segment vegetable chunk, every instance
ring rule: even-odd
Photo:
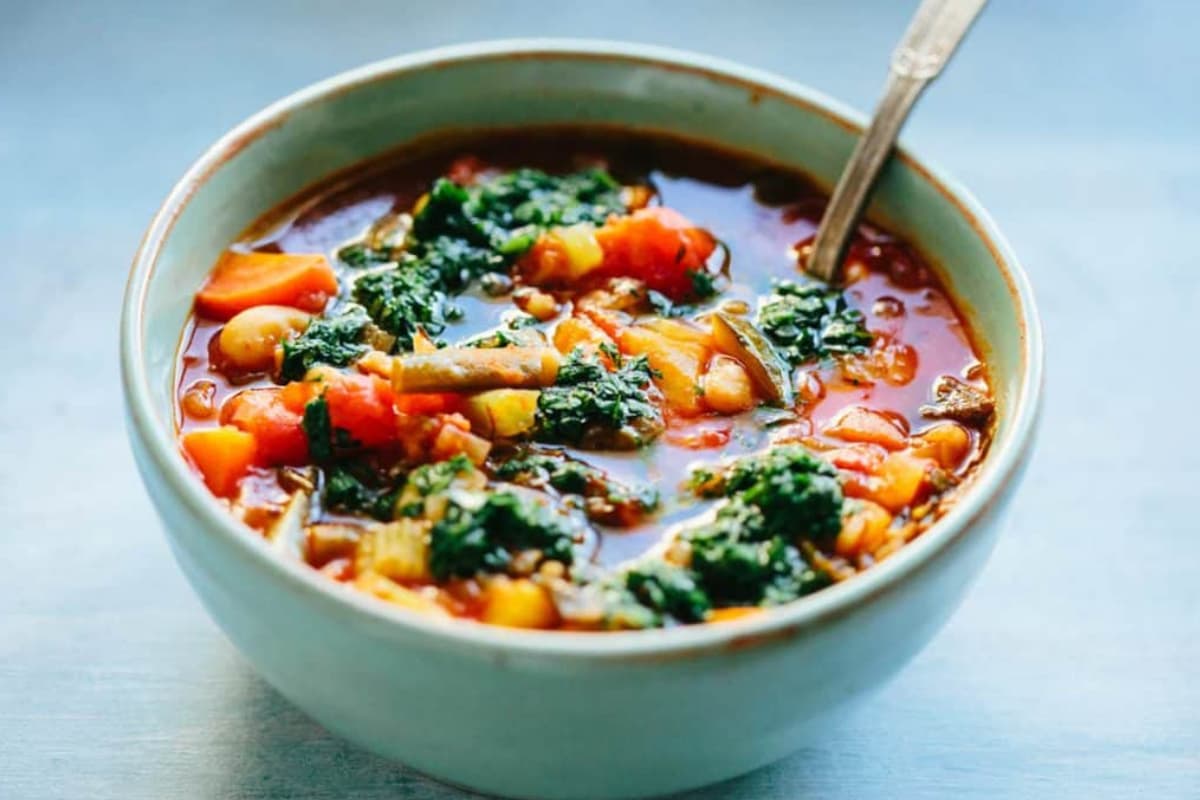
[[[878,444],[890,450],[900,450],[908,444],[908,438],[904,431],[900,429],[894,421],[878,411],[861,406],[855,405],[846,408],[825,426],[824,432],[828,435],[850,442]]]
[[[227,320],[242,311],[259,305],[284,305],[311,312],[320,311],[331,296],[338,292],[337,276],[322,254],[288,254],[228,251],[224,254],[205,286],[196,296],[196,310],[215,319]]]
[[[201,473],[210,490],[219,497],[232,497],[236,492],[239,480],[250,471],[255,459],[255,440],[253,436],[229,425],[221,427],[188,432],[182,438],[182,447]]]
[[[245,228],[251,233],[222,253],[196,296],[176,375],[179,454],[238,520],[281,558],[302,560],[323,581],[423,614],[526,630],[639,630],[735,620],[799,598],[873,567],[937,524],[986,456],[996,402],[966,322],[916,250],[866,221],[849,242],[843,286],[826,285],[800,271],[824,202],[801,176],[678,141],[613,141],[611,132],[486,132],[473,154],[456,135],[444,150],[407,154],[345,184],[341,179]]]
[[[553,627],[558,621],[558,612],[551,598],[544,588],[528,579],[511,579],[504,576],[498,576],[487,581],[485,592],[485,607],[481,618],[485,622],[506,627],[540,629]]]
[[[624,353],[647,357],[650,368],[655,372],[655,382],[661,390],[668,404],[682,416],[696,416],[704,410],[700,380],[701,372],[708,359],[709,351],[703,345],[669,338],[648,328],[640,327],[629,327],[618,336],[618,343]]]
[[[289,464],[298,465],[305,463],[308,455],[308,444],[302,426],[302,415],[287,406],[282,390],[276,389],[254,389],[241,392],[229,399],[222,408],[221,420],[253,436],[257,444],[257,459],[259,463],[268,466]]]
[[[489,438],[513,438],[529,433],[535,427],[539,392],[535,390],[507,389],[497,389],[478,394],[466,400],[464,412],[472,425],[472,429]]]
[[[466,348],[447,348],[428,355],[416,354],[396,357],[393,361],[392,384],[397,393],[408,393],[468,392],[500,388],[537,388],[553,384],[557,376],[561,357],[553,348],[512,347],[492,349]]]
[[[577,349],[562,363],[554,386],[545,389],[539,394],[536,437],[541,441],[569,444],[587,448],[635,449],[649,443],[661,433],[664,427],[661,414],[646,391],[651,385],[651,368],[644,357],[624,359],[615,349],[604,352],[615,368],[611,370],[597,358],[585,356],[583,349]]]
[[[604,261],[597,274],[634,277],[644,282],[647,287],[675,301],[698,297],[696,275],[707,275],[706,262],[716,248],[716,242],[709,233],[698,227],[677,211],[663,207],[648,207],[636,211],[631,215],[614,219],[596,231],[596,237],[604,254]]]

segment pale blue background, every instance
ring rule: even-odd
[[[205,616],[170,558],[126,447],[117,378],[115,321],[127,264],[152,211],[191,160],[217,135],[270,100],[328,74],[402,51],[477,38],[536,34],[635,39],[706,51],[783,72],[864,109],[872,104],[912,2],[553,2],[43,3],[0,0],[0,346],[5,372],[0,408],[0,798],[455,797],[459,795],[329,737],[260,681]],[[995,0],[959,58],[919,107],[907,139],[960,177],[992,211],[1026,264],[1045,314],[1049,380],[1041,443],[1007,533],[979,584],[946,631],[857,718],[789,761],[694,796],[708,798],[1200,797],[1200,555],[1195,344],[1200,335],[1197,216],[1200,211],[1200,12],[1195,3]]]

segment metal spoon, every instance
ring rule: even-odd
[[[941,71],[986,3],[986,0],[923,0],[892,58],[885,90],[872,119],[841,175],[819,226],[807,268],[810,274],[829,283],[839,283],[842,263],[847,245],[880,171],[892,150],[899,131],[922,91]]]

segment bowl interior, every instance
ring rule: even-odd
[[[859,117],[812,92],[773,77],[725,63],[647,48],[588,43],[525,43],[456,48],[372,65],[311,87],[261,112],[217,143],[181,181],[151,227],[130,281],[123,348],[134,421],[177,472],[186,469],[174,443],[173,385],[181,333],[194,292],[221,251],[255,219],[324,178],[419,138],[444,130],[553,124],[599,124],[656,130],[751,153],[806,173],[825,187],[833,184],[861,128]],[[904,153],[887,168],[869,211],[872,218],[915,243],[939,272],[969,319],[989,367],[1000,410],[991,452],[975,479],[978,494],[989,473],[1009,471],[1000,454],[1020,447],[1032,427],[1040,354],[1032,302],[1019,269],[982,211],[966,195]]]

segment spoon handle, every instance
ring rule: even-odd
[[[837,282],[846,248],[880,170],[890,154],[900,129],[921,92],[940,72],[964,37],[971,24],[986,4],[986,0],[923,0],[892,58],[885,90],[868,127],[856,146],[836,186],[820,223],[808,264],[809,273],[826,282]]]

